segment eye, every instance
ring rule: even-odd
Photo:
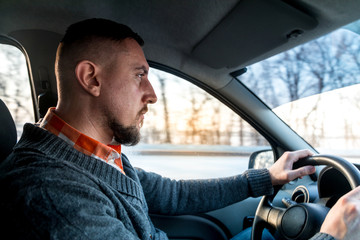
[[[140,73],[135,76],[140,79],[141,81],[142,79],[145,75],[144,73]]]

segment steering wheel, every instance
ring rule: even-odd
[[[293,240],[302,239],[309,239],[318,232],[330,208],[313,203],[298,203],[292,202],[287,209],[273,206],[272,202],[277,192],[276,190],[272,196],[263,196],[259,204],[255,216],[252,228],[251,239],[254,240],[261,240],[263,229],[267,226],[277,230],[280,235],[284,238]],[[302,166],[309,165],[317,166],[318,165],[326,165],[335,168],[343,174],[349,183],[352,189],[356,188],[360,183],[360,172],[353,164],[339,157],[328,155],[315,155],[301,160],[294,164],[294,169]]]

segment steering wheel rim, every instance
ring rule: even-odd
[[[336,156],[328,155],[315,155],[303,159],[294,164],[293,168],[295,169],[307,165],[314,165],[312,166],[325,165],[330,166],[336,169],[342,173],[345,177],[349,183],[352,189],[353,189],[360,185],[360,173],[358,169],[351,163],[342,158]],[[257,208],[252,228],[251,237],[252,240],[260,240],[262,236],[263,229],[272,221],[271,225],[275,228],[279,228],[278,224],[282,221],[277,220],[275,224],[273,220],[269,218],[277,218],[281,215],[283,210],[272,206],[272,200],[276,195],[278,191],[275,191],[272,196],[263,196]],[[297,238],[291,238],[285,237],[292,240]],[[326,214],[322,217],[325,218]]]

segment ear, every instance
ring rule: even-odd
[[[83,60],[78,63],[75,69],[75,74],[78,81],[85,91],[94,96],[97,97],[100,95],[101,83],[97,78],[97,77],[99,70],[97,65],[92,62],[87,60]]]

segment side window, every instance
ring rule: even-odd
[[[206,178],[232,176],[240,173],[248,168],[249,157],[252,152],[262,149],[269,149],[269,143],[248,124],[224,104],[203,90],[185,80],[164,72],[151,68],[149,78],[158,97],[158,102],[149,106],[149,111],[145,116],[144,124],[141,130],[142,140],[136,147],[123,147],[123,151],[129,158],[134,166],[158,173],[164,176],[176,179]]]
[[[16,124],[17,129],[18,139],[21,135],[23,126],[25,122],[34,122],[35,117],[34,116],[33,105],[31,95],[31,90],[27,67],[25,57],[19,49],[13,46],[5,44],[0,44],[0,99],[6,104],[9,109]]]

